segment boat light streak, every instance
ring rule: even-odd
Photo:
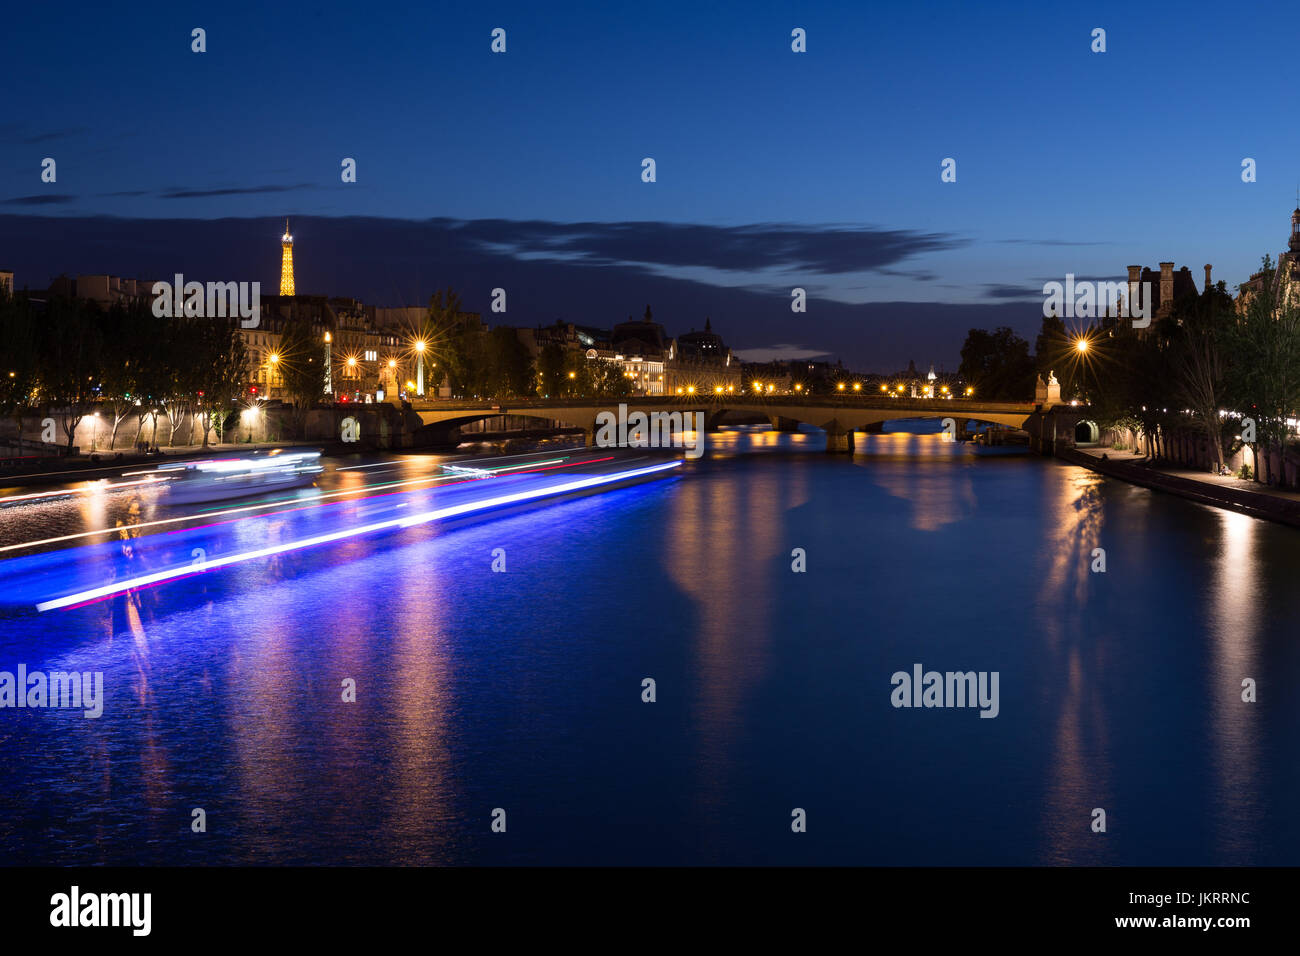
[[[162,480],[155,478],[151,478],[138,481],[109,484],[106,479],[98,479],[87,487],[57,490],[19,495],[0,498],[0,505],[20,501],[28,501],[52,497],[109,492],[121,488],[149,484],[161,484]]]
[[[630,470],[580,479],[542,488],[519,492],[424,512],[413,516],[384,520],[359,527],[311,537],[306,539],[207,560],[200,566],[189,565],[123,580],[39,603],[35,607],[42,612],[88,603],[132,590],[269,556],[299,550],[388,529],[400,529],[496,507],[580,490],[678,467],[683,463],[679,460]]]

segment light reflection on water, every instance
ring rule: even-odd
[[[1286,821],[1300,789],[1291,754],[1300,738],[1300,709],[1283,687],[1296,675],[1297,532],[1112,482],[1060,463],[1015,456],[984,457],[932,434],[859,435],[857,456],[824,456],[819,435],[731,431],[710,437],[710,456],[677,478],[474,521],[349,541],[328,553],[289,553],[74,611],[0,618],[0,668],[104,670],[108,703],[98,722],[59,712],[0,711],[0,841],[14,862],[271,863],[1034,863],[1211,864],[1300,862],[1300,832]],[[889,675],[919,662],[929,669],[1001,672],[1001,715],[991,721],[970,710],[891,708]],[[129,506],[85,500],[65,525],[123,521],[122,547],[131,546]],[[508,810],[508,835],[488,832],[493,808]],[[1260,703],[1241,703],[1242,677],[1259,681]],[[792,808],[808,810],[809,832],[790,834]],[[207,810],[209,833],[190,833],[192,808]],[[1089,830],[1095,807],[1107,810],[1108,833]],[[657,703],[641,703],[644,677],[657,680]],[[491,572],[493,549],[506,549],[508,573]],[[791,571],[792,549],[805,549],[807,573]],[[1107,573],[1090,571],[1095,548],[1106,549]],[[343,680],[356,680],[357,703],[342,702]],[[136,516],[149,521],[152,505],[141,495]]]

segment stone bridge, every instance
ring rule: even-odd
[[[418,416],[422,426],[417,444],[454,442],[458,426],[506,414],[553,421],[584,430],[589,445],[594,443],[597,415],[606,411],[617,415],[620,403],[631,413],[703,413],[707,431],[715,430],[725,413],[765,417],[776,430],[794,431],[801,422],[826,431],[829,452],[852,453],[854,431],[880,432],[887,421],[919,418],[954,419],[957,437],[965,437],[968,422],[982,422],[1027,430],[1033,450],[1050,455],[1074,445],[1075,425],[1087,416],[1085,409],[1064,405],[983,402],[965,399],[932,400],[868,396],[784,397],[715,395],[630,397],[621,399],[519,399],[500,404],[485,402],[431,401],[413,404],[407,414]]]

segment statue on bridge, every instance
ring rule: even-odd
[[[1035,404],[1046,406],[1061,404],[1061,391],[1059,382],[1052,369],[1049,373],[1048,379],[1045,383],[1040,372],[1036,377],[1035,396]]]

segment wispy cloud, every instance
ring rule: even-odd
[[[1002,244],[1036,245],[1041,246],[1087,246],[1116,245],[1114,241],[1082,241],[1055,239],[1037,239],[1014,238],[994,240],[992,241]]]
[[[268,185],[252,187],[233,187],[209,189],[183,189],[179,188],[161,191],[158,195],[165,199],[176,199],[201,198],[219,196],[277,193],[313,188],[313,184],[297,184],[293,185]]]
[[[47,193],[21,197],[16,197],[0,201],[0,203],[7,205],[33,206],[63,204],[76,201],[77,197],[69,194],[63,194]]]
[[[1023,300],[1041,298],[1041,285],[1014,285],[990,283],[985,283],[984,288],[986,297],[999,300]]]
[[[33,145],[71,137],[87,131],[86,127],[79,126],[53,130],[33,131],[25,124],[19,123],[0,124],[0,138],[24,145]]]
[[[954,249],[970,241],[951,234],[879,229],[867,226],[763,224],[728,226],[657,222],[563,223],[540,221],[478,220],[467,222],[441,221],[450,224],[458,240],[476,243],[481,249],[518,258],[551,259],[577,265],[642,265],[646,267],[688,267],[752,273],[778,270],[795,274],[832,275],[879,271],[917,255]],[[930,273],[918,272],[908,276],[928,281]]]

